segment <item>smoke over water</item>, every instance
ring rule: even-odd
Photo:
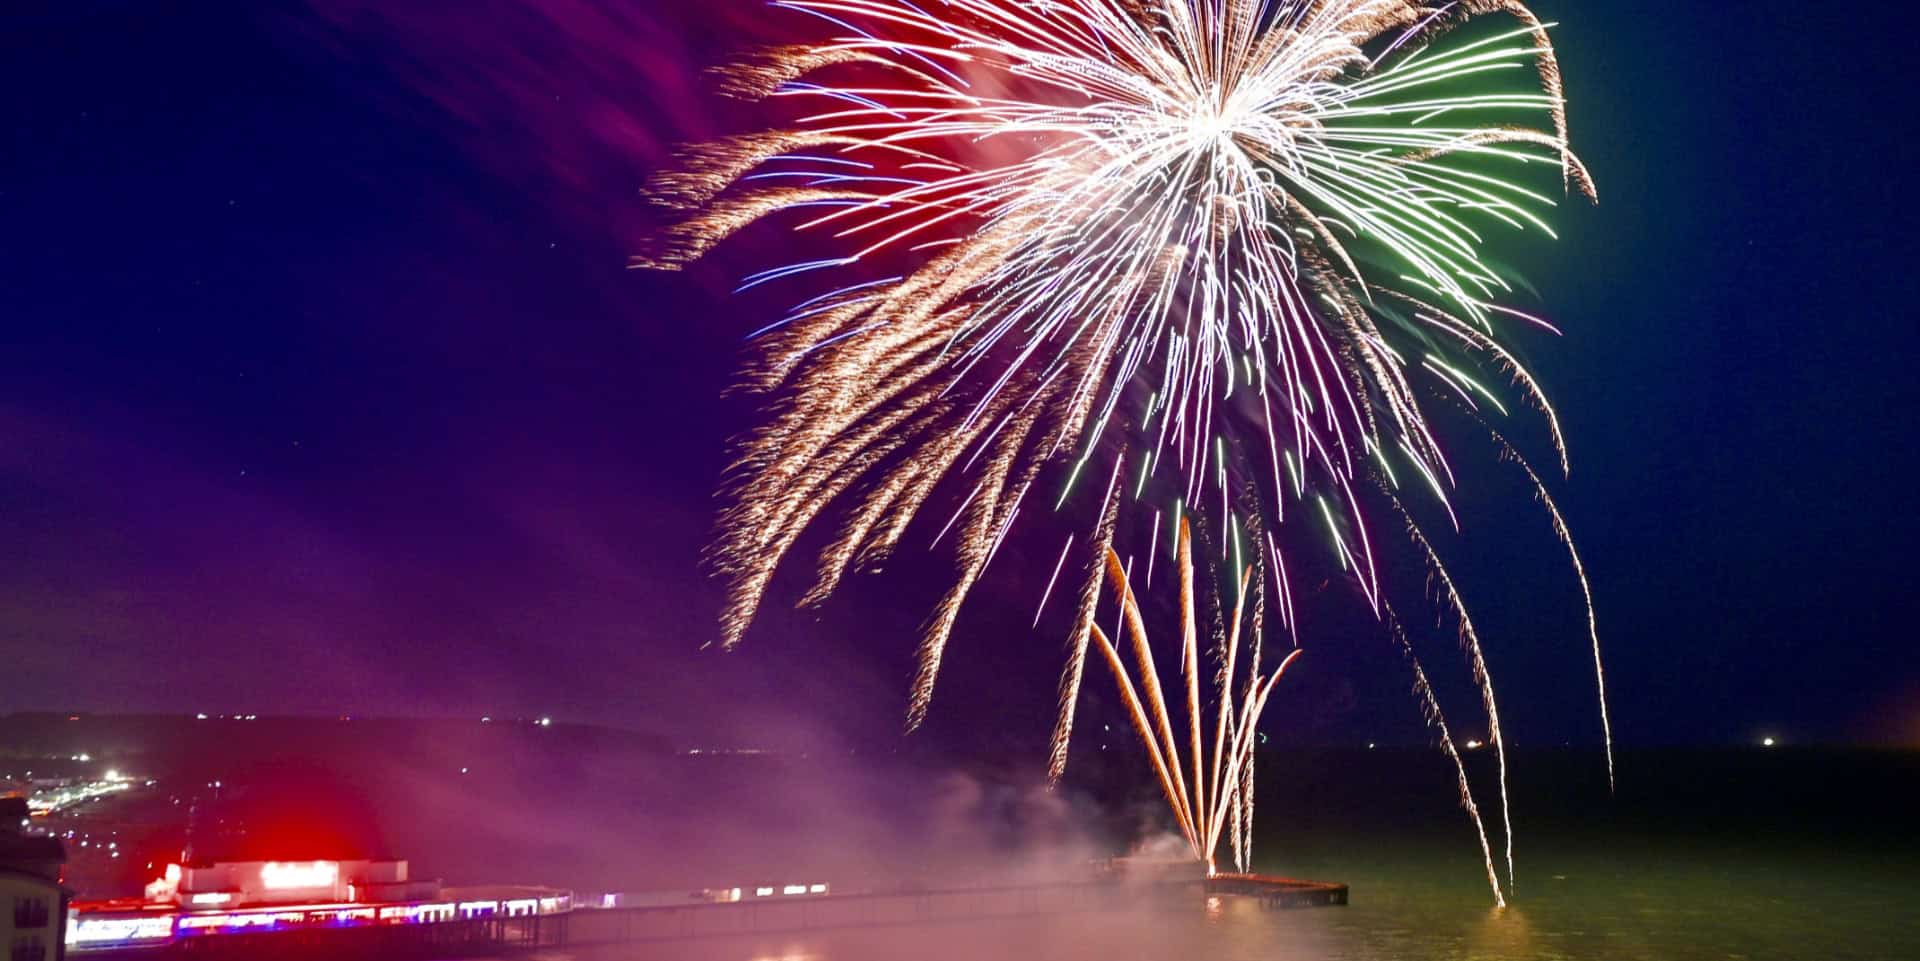
[[[1150,807],[1101,805],[1081,789],[1047,789],[1039,763],[1024,773],[838,746],[825,732],[786,733],[809,746],[799,749],[691,747],[632,732],[521,720],[268,719],[235,728],[190,720],[153,722],[131,765],[185,796],[202,795],[201,828],[184,839],[202,858],[237,853],[273,858],[385,855],[410,859],[416,874],[456,884],[521,883],[552,885],[586,893],[676,891],[825,881],[839,891],[1030,883],[1083,876],[1089,862],[1121,852],[1137,837],[1156,830]],[[218,793],[194,786],[221,781]]]

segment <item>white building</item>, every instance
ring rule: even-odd
[[[59,882],[65,859],[63,846],[55,838],[27,835],[23,829],[30,822],[25,798],[0,798],[0,957],[10,961],[58,961],[65,956],[64,948],[68,893]]]
[[[169,865],[163,876],[147,886],[147,901],[203,909],[285,904],[364,903],[403,902],[438,898],[441,889],[437,880],[411,881],[406,860],[362,860],[268,861],[221,862],[188,866]]]

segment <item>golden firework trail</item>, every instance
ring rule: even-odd
[[[1293,649],[1269,673],[1262,670],[1255,630],[1243,632],[1249,587],[1256,573],[1251,565],[1242,570],[1230,627],[1216,648],[1221,664],[1210,685],[1218,705],[1210,753],[1203,744],[1202,661],[1194,599],[1190,528],[1183,522],[1178,537],[1182,633],[1181,668],[1185,689],[1187,748],[1184,764],[1174,718],[1163,697],[1159,671],[1132,585],[1117,554],[1106,551],[1105,572],[1130,638],[1134,665],[1129,669],[1125,655],[1091,617],[1076,632],[1076,648],[1090,637],[1108,665],[1120,697],[1147,752],[1175,820],[1194,857],[1214,873],[1223,827],[1235,825],[1231,852],[1238,872],[1250,870],[1251,836],[1238,827],[1250,822],[1254,788],[1250,772],[1257,740],[1256,729],[1276,683],[1302,651]],[[1236,701],[1235,684],[1244,666],[1245,682]],[[1191,764],[1191,782],[1186,781],[1185,764]]]
[[[1508,410],[1483,373],[1498,373],[1544,417],[1563,473],[1568,463],[1556,412],[1507,344],[1514,329],[1553,327],[1504,303],[1513,287],[1485,257],[1489,232],[1543,231],[1556,189],[1595,195],[1589,174],[1570,150],[1559,66],[1545,24],[1518,0],[775,0],[772,6],[816,17],[822,38],[764,51],[720,72],[722,90],[788,116],[785,127],[702,144],[653,182],[652,196],[683,215],[635,265],[678,270],[760,222],[791,230],[809,257],[749,275],[739,289],[773,290],[827,276],[837,279],[761,331],[746,383],[775,397],[768,422],[742,443],[711,564],[729,581],[720,642],[734,647],[754,620],[776,571],[816,520],[837,518],[802,604],[820,603],[853,571],[882,564],[929,504],[956,504],[935,542],[951,537],[958,570],[923,629],[907,715],[910,728],[924,719],[959,611],[1038,486],[1056,509],[1075,497],[1080,477],[1106,475],[1083,575],[1050,770],[1061,773],[1085,656],[1097,635],[1092,612],[1114,540],[1131,536],[1132,502],[1156,499],[1145,571],[1150,582],[1165,517],[1217,516],[1236,570],[1250,551],[1297,649],[1299,621],[1286,552],[1325,543],[1377,617],[1389,619],[1361,492],[1400,507],[1404,490],[1429,492],[1458,528],[1449,496],[1456,481],[1424,406],[1436,395],[1481,414]],[[1141,674],[1145,702],[1196,841],[1223,797],[1251,796],[1200,770],[1197,740],[1179,764],[1156,678]],[[1405,517],[1455,614],[1504,775],[1505,743],[1479,638],[1430,541]],[[1529,466],[1559,536],[1573,550],[1562,518]],[[1498,25],[1463,36],[1456,29],[1483,16]],[[1067,569],[1068,539],[1041,602]]]

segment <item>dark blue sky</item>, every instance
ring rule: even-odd
[[[944,565],[924,558],[855,582],[817,614],[766,616],[737,654],[706,654],[720,591],[697,570],[729,438],[754,424],[752,404],[721,393],[773,301],[727,296],[728,280],[761,264],[749,248],[683,277],[627,272],[623,263],[657,222],[637,191],[673,142],[704,137],[733,121],[694,71],[780,22],[749,3],[612,5],[494,0],[454,14],[345,0],[319,4],[37,4],[9,18],[0,53],[0,570],[0,708],[535,714],[745,737],[781,730],[894,730],[914,635]],[[1737,17],[1680,3],[1540,4],[1558,28],[1577,147],[1600,181],[1602,204],[1560,213],[1563,241],[1511,253],[1566,336],[1521,344],[1566,421],[1575,472],[1555,486],[1592,569],[1620,738],[1630,742],[1827,739],[1920,741],[1920,664],[1911,655],[1915,376],[1915,222],[1900,6],[1748,4]],[[1467,536],[1444,545],[1479,616],[1515,742],[1589,741],[1596,735],[1578,595],[1543,518],[1491,456],[1465,476]],[[1025,627],[1058,540],[1014,547],[964,616],[931,737],[1043,736],[1064,624]],[[1279,728],[1303,740],[1418,739],[1418,719],[1400,667],[1376,627],[1329,602]]]

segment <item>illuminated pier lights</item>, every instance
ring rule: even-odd
[[[206,936],[335,928],[427,924],[495,918],[527,918],[568,913],[573,908],[571,891],[523,886],[445,888],[436,880],[410,879],[406,860],[345,860],[220,862],[197,865],[168,864],[161,877],[147,886],[146,898],[75,903],[65,941],[72,951],[165,944]]]

